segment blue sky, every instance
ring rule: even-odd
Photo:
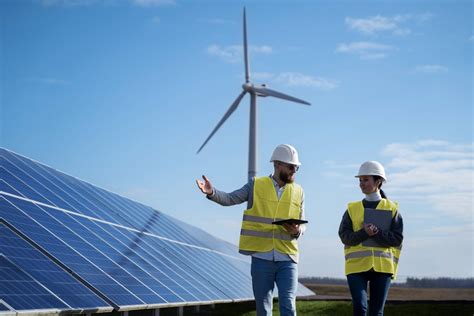
[[[242,49],[242,8],[247,8],[251,79],[256,84],[266,83],[269,87],[311,102],[309,107],[269,98],[259,98],[259,175],[269,175],[273,167],[268,161],[274,146],[288,142],[298,148],[302,165],[296,180],[305,188],[308,229],[301,241],[300,275],[343,277],[343,248],[336,233],[347,202],[362,198],[355,175],[360,164],[367,160],[378,160],[385,165],[389,180],[384,187],[388,197],[398,201],[405,221],[405,239],[399,272],[401,276],[430,276],[473,277],[473,70],[473,1],[226,1],[132,0],[5,0],[0,3],[1,25],[2,112],[1,137],[2,146],[84,180],[152,206],[230,242],[237,243],[243,205],[225,208],[207,201],[197,189],[194,180],[205,173],[219,189],[229,191],[243,186],[247,176],[249,96],[245,99],[198,156],[196,151],[240,92],[244,77]]]

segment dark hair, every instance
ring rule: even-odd
[[[380,180],[380,184],[378,188],[379,188],[380,192],[382,198],[387,199],[387,197],[385,193],[381,188],[383,183],[383,178],[381,176],[377,176],[376,175],[372,176],[374,180],[375,181]]]

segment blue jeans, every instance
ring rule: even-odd
[[[376,272],[372,270],[366,272],[350,274],[347,277],[348,283],[352,298],[353,308],[353,316],[367,316],[367,284],[370,283],[370,297],[368,309],[369,311],[369,316],[383,316],[384,307],[391,281],[391,274]]]
[[[275,282],[277,286],[278,290],[280,316],[296,316],[296,293],[298,282],[298,275],[297,264],[291,261],[269,261],[252,257],[251,271],[253,290],[256,303],[257,316],[272,316],[273,294]]]

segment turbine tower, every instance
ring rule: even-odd
[[[249,151],[248,174],[248,180],[250,181],[257,173],[257,97],[265,97],[270,96],[290,101],[307,105],[311,104],[305,101],[282,93],[277,91],[266,88],[265,84],[258,86],[254,86],[250,81],[250,75],[248,55],[247,33],[246,18],[246,12],[244,6],[243,17],[243,39],[244,43],[243,48],[244,52],[245,74],[245,82],[242,86],[243,90],[232,104],[205,141],[198,150],[197,154],[200,152],[212,137],[223,124],[232,114],[236,110],[246,93],[250,93],[250,115],[249,138]]]

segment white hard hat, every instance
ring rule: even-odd
[[[366,161],[360,166],[358,174],[354,177],[366,176],[370,175],[382,177],[384,182],[387,181],[384,168],[382,164],[376,161]]]
[[[277,146],[273,152],[270,162],[276,161],[280,161],[286,163],[298,166],[302,165],[301,164],[299,160],[297,151],[296,150],[293,146],[286,144],[282,144]]]

